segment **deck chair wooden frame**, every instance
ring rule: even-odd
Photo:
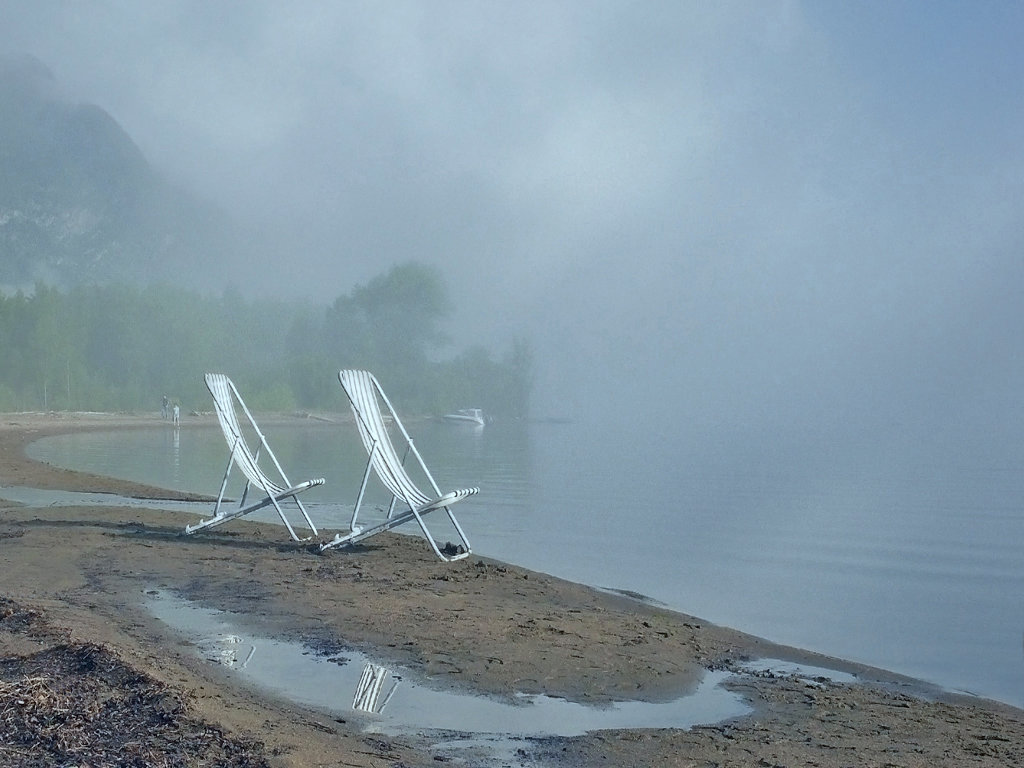
[[[268,506],[274,507],[294,541],[308,541],[319,534],[297,494],[312,487],[324,484],[324,478],[313,479],[294,485],[289,480],[234,384],[225,374],[207,373],[204,380],[214,400],[217,416],[229,449],[229,457],[212,517],[185,528],[185,535],[233,520]],[[224,496],[231,471],[235,465],[247,479],[237,510],[224,509]],[[292,502],[300,513],[311,535],[301,538],[284,512],[283,503]],[[247,420],[252,432],[257,436],[259,444],[254,454],[249,448],[236,413],[236,404]],[[260,465],[261,451],[268,458],[278,480],[271,479]],[[261,500],[247,504],[250,488],[255,488],[263,496]]]
[[[368,458],[347,534],[338,534],[331,540],[321,545],[321,550],[350,545],[410,521],[415,520],[436,555],[445,562],[461,559],[471,554],[471,545],[450,506],[479,492],[477,487],[442,493],[386,395],[373,375],[369,371],[346,369],[339,372],[339,380],[349,400]],[[364,529],[359,524],[358,517],[371,470],[375,473],[392,496],[385,520]],[[451,554],[443,552],[423,520],[427,513],[444,508],[462,543],[462,551]],[[409,455],[415,459],[433,491],[432,495],[422,492],[404,468]],[[404,452],[400,459],[392,440],[381,404],[402,437]],[[399,501],[406,509],[395,507]]]

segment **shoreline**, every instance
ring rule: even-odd
[[[757,764],[878,765],[1005,765],[1024,762],[1024,712],[1008,705],[954,693],[886,671],[776,644],[612,590],[598,590],[475,555],[453,564],[439,563],[420,540],[392,533],[350,551],[314,554],[257,524],[241,520],[186,540],[177,535],[191,515],[134,508],[85,507],[31,508],[0,502],[0,562],[5,576],[0,596],[37,610],[74,639],[108,646],[127,662],[173,687],[196,691],[195,711],[227,732],[263,742],[275,765],[374,765],[387,758],[408,765],[435,765],[429,738],[415,734],[384,739],[241,686],[237,680],[199,659],[190,645],[143,611],[140,594],[148,584],[169,589],[202,606],[242,612],[266,634],[311,643],[339,643],[413,669],[439,685],[510,699],[518,693],[540,693],[585,703],[631,700],[663,701],[691,691],[707,669],[737,669],[745,660],[768,658],[855,674],[858,683],[807,683],[791,676],[738,676],[726,686],[746,697],[754,712],[730,723],[689,729],[600,731],[583,736],[535,740],[522,764],[585,765]],[[159,414],[0,414],[0,483],[53,490],[110,493],[144,499],[208,500],[199,496],[52,467],[27,458],[24,446],[43,436],[78,430],[159,427]],[[0,655],[21,653],[31,644],[0,622]]]

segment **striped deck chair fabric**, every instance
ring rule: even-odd
[[[322,545],[322,549],[350,545],[414,519],[438,557],[445,561],[465,558],[471,551],[469,541],[451,509],[453,504],[478,493],[479,489],[474,487],[442,493],[376,378],[369,371],[347,369],[339,371],[339,380],[350,402],[356,425],[368,458],[352,517],[349,534],[339,534]],[[392,495],[386,519],[382,522],[364,529],[360,527],[358,517],[368,479],[372,470]],[[424,522],[424,515],[439,509],[444,509],[462,543],[451,550],[440,548]],[[408,474],[404,464],[411,454],[431,488],[431,493],[423,492]],[[404,456],[400,458],[393,443],[385,417],[385,410],[402,440]]]
[[[206,373],[205,382],[213,398],[218,419],[230,452],[229,458],[212,518],[187,526],[184,533],[191,534],[202,529],[219,525],[268,506],[274,507],[294,541],[306,541],[318,535],[316,528],[298,497],[301,492],[325,482],[322,477],[292,485],[233,383],[226,375],[218,373]],[[233,466],[237,466],[247,480],[238,508],[226,511],[223,507],[225,489]],[[295,505],[311,535],[301,538],[284,512],[283,504]],[[249,447],[236,411],[236,403],[249,425],[248,431],[255,436],[258,443],[255,453]],[[260,499],[250,504],[246,503],[250,488],[255,488]],[[267,459],[260,465],[261,452]],[[266,473],[271,471],[275,480]]]

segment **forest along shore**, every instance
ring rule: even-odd
[[[0,765],[92,764],[141,765],[161,754],[168,765],[189,765],[209,758],[222,765],[282,765],[424,766],[451,759],[429,734],[381,735],[364,733],[343,717],[315,711],[241,685],[224,669],[203,661],[190,644],[147,613],[142,603],[144,589],[161,588],[208,607],[240,612],[264,634],[326,647],[351,647],[418,672],[436,684],[510,699],[518,693],[540,693],[595,705],[614,700],[667,700],[692,691],[706,669],[739,670],[748,659],[771,658],[853,673],[859,682],[850,684],[783,674],[735,674],[724,684],[750,702],[751,714],[726,723],[684,729],[600,731],[572,738],[530,739],[500,764],[629,765],[1007,766],[1024,764],[1024,712],[998,703],[953,695],[898,675],[789,648],[620,595],[606,593],[478,556],[445,565],[416,538],[387,534],[356,550],[320,554],[292,543],[275,527],[239,521],[207,534],[184,538],[178,534],[191,517],[182,513],[102,506],[30,508],[0,500]],[[38,437],[78,429],[160,428],[159,415],[4,414],[0,416],[0,484],[154,498],[189,498],[164,490],[52,467],[26,458],[23,448]]]

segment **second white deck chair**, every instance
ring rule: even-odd
[[[294,485],[289,481],[277,459],[231,380],[224,374],[206,373],[205,382],[214,400],[216,413],[230,451],[228,462],[212,518],[187,526],[185,530],[186,535],[241,517],[262,508],[273,505],[294,541],[306,541],[318,535],[316,528],[297,495],[304,490],[325,483],[323,478],[313,479]],[[247,480],[238,508],[234,510],[222,510],[224,495],[231,469],[236,464]],[[298,508],[311,535],[300,539],[282,508],[282,502],[292,502]],[[235,410],[236,402],[260,442],[254,454],[248,446]],[[265,452],[278,480],[272,480],[258,463],[261,451]],[[264,498],[247,506],[246,501],[250,487],[255,487]]]
[[[425,537],[439,558],[445,561],[460,559],[470,555],[471,547],[450,506],[479,492],[477,488],[462,489],[442,494],[415,446],[376,379],[370,372],[359,370],[340,370],[339,380],[350,402],[358,430],[369,456],[353,513],[348,534],[338,534],[320,549],[349,545],[412,520],[416,521]],[[358,516],[371,469],[393,495],[386,519],[382,522],[363,529],[358,525]],[[447,554],[439,547],[424,522],[424,515],[438,509],[444,509],[462,542],[462,552]],[[410,454],[414,457],[434,492],[430,496],[419,489],[405,469],[405,462]],[[404,442],[404,456],[400,459],[393,444],[381,408],[382,402]],[[396,502],[400,502],[406,508],[396,510]]]

